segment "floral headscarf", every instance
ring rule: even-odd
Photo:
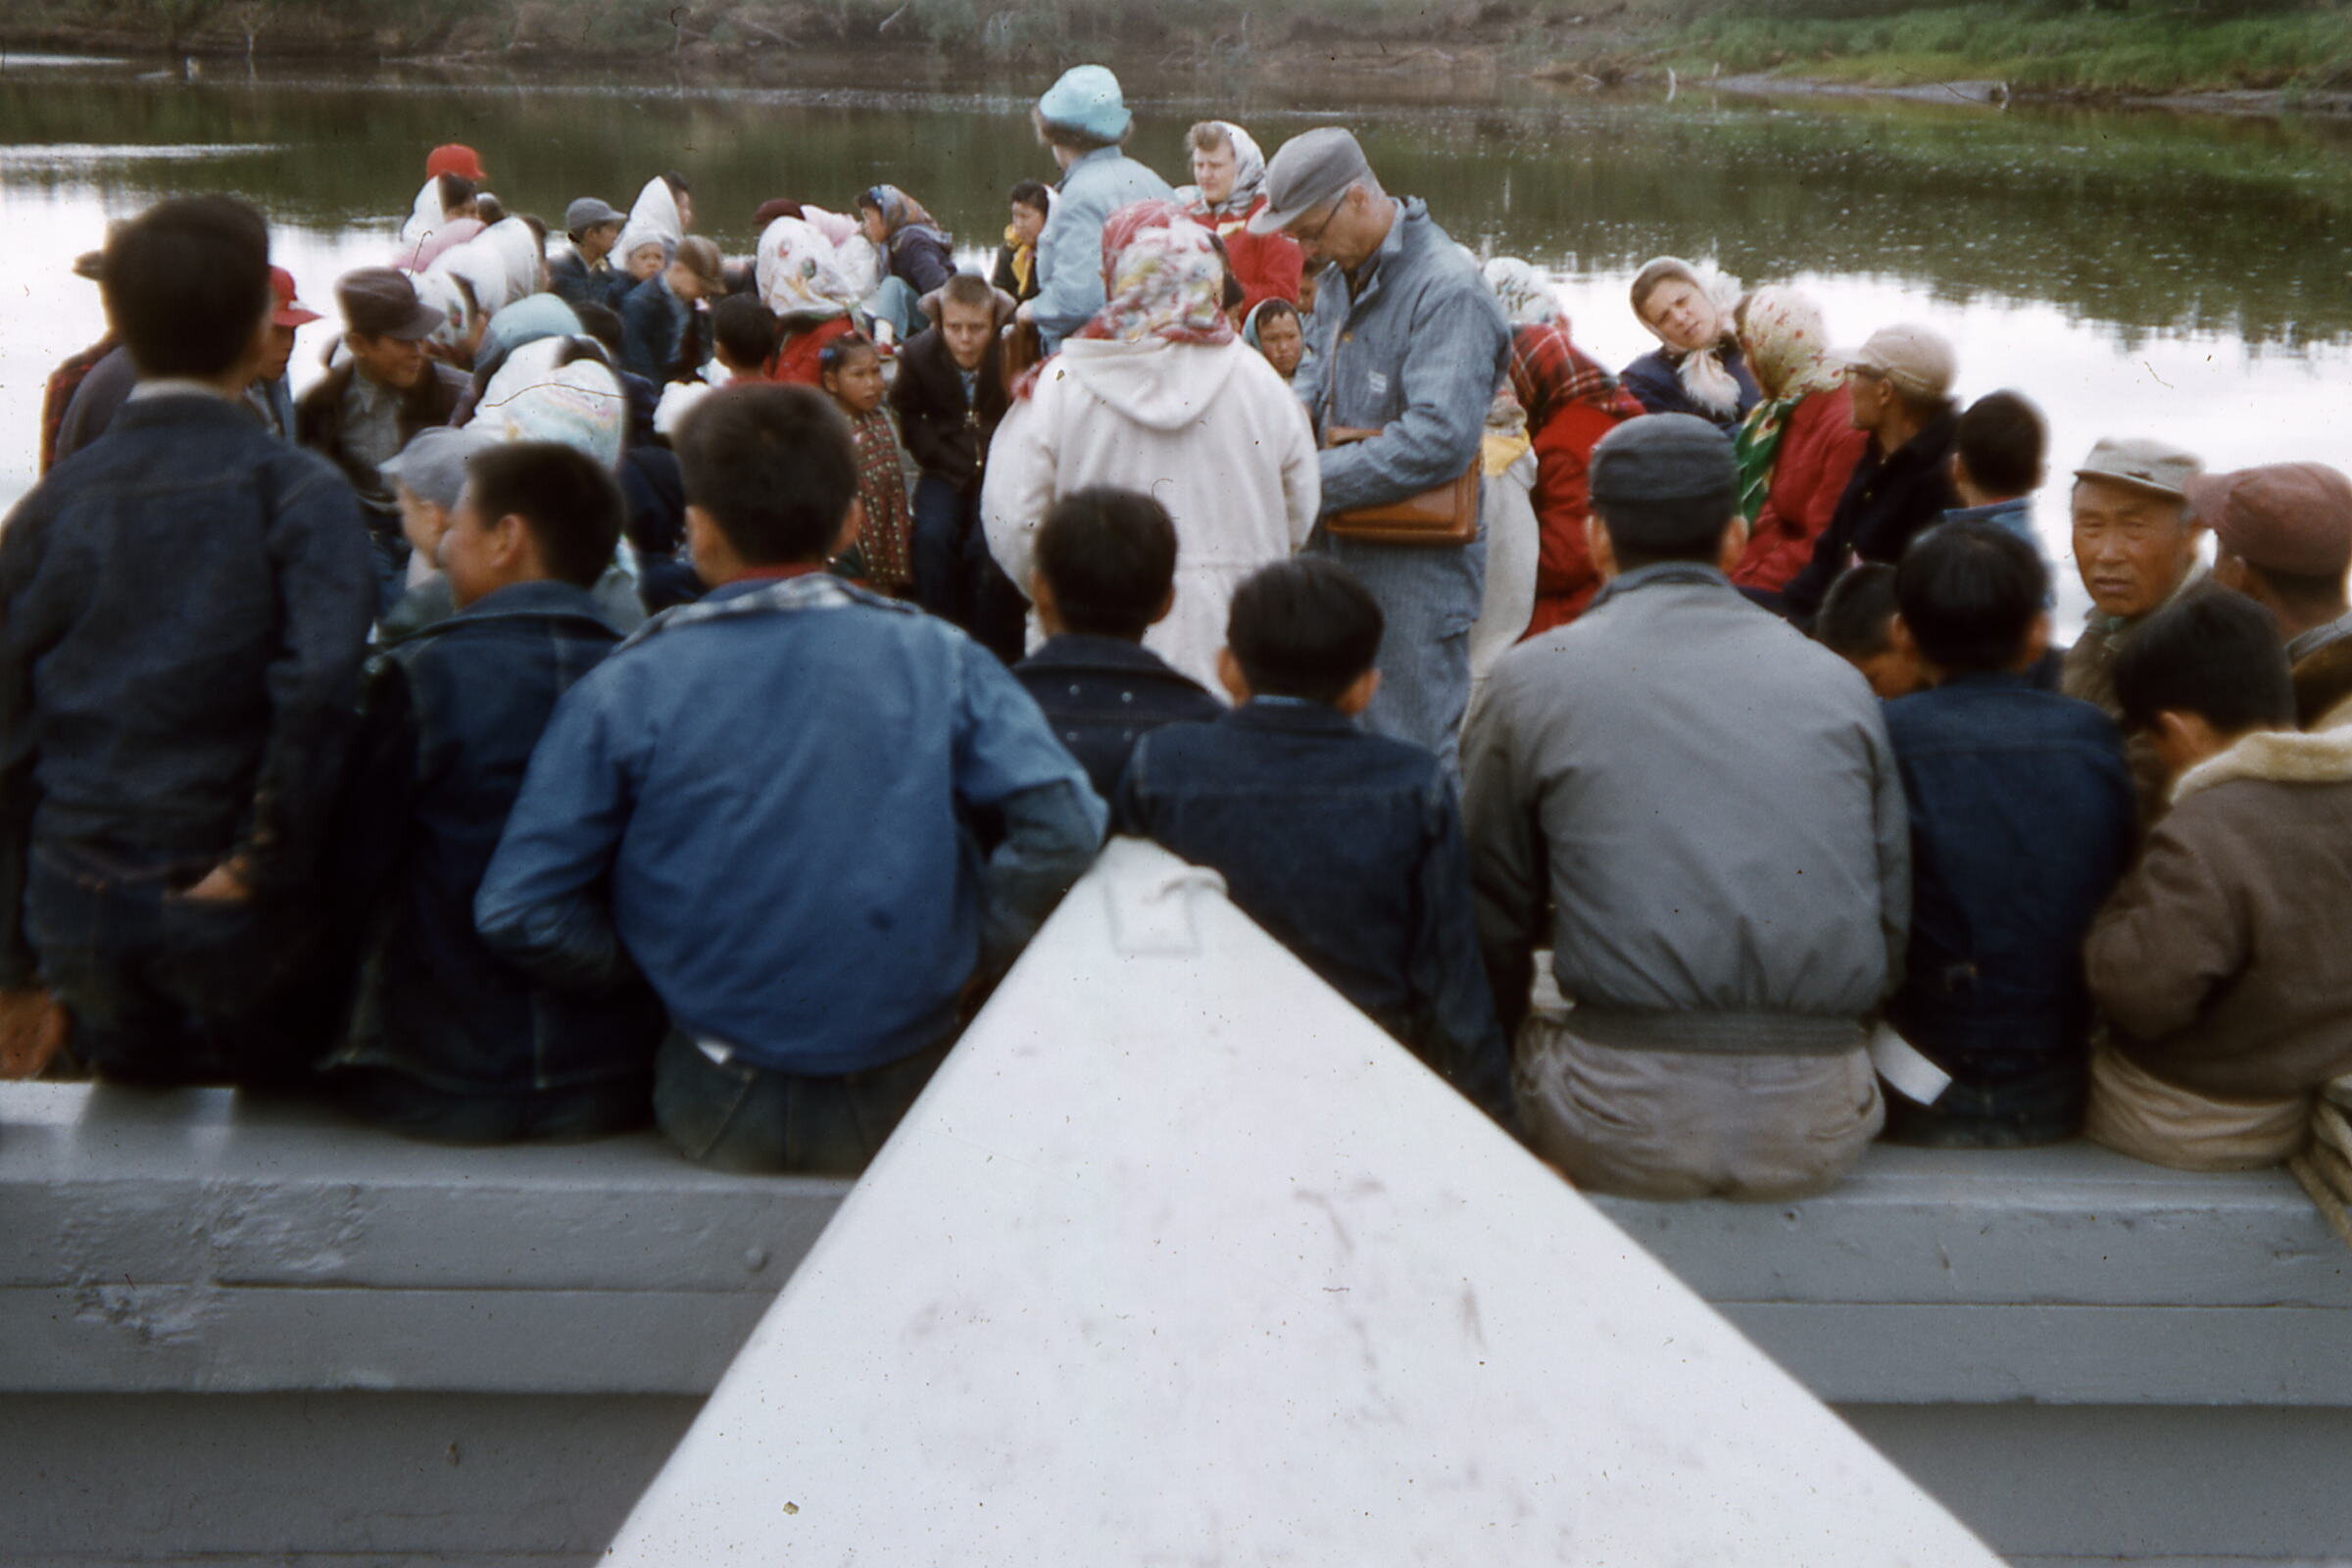
[[[576,349],[572,338],[542,338],[516,348],[486,385],[468,426],[506,441],[553,441],[580,451],[607,468],[615,468],[621,455],[627,419],[627,401],[617,376],[602,360]]]
[[[1776,286],[1759,289],[1749,296],[1740,313],[1740,336],[1752,374],[1766,394],[1751,410],[1735,436],[1735,455],[1739,466],[1741,512],[1752,526],[1768,495],[1779,447],[1790,416],[1807,397],[1839,387],[1842,374],[1831,360],[1823,315],[1815,301],[1795,289]]]
[[[916,225],[937,228],[936,222],[920,204],[894,185],[884,183],[872,186],[859,197],[858,205],[875,207],[883,218],[887,239],[895,239],[902,229]]]
[[[783,320],[807,322],[847,315],[860,296],[853,281],[842,269],[836,247],[806,219],[780,218],[771,222],[760,237],[755,270],[760,296],[770,311]]]
[[[1514,257],[1497,257],[1486,263],[1482,271],[1486,282],[1501,306],[1510,326],[1548,325],[1565,319],[1558,298],[1551,284],[1529,263]]]
[[[1737,414],[1741,391],[1738,379],[1722,362],[1722,351],[1728,340],[1687,351],[1670,344],[1649,322],[1640,304],[1635,305],[1635,314],[1645,329],[1665,343],[1670,356],[1678,358],[1680,379],[1694,403],[1721,420]],[[1660,257],[1645,265],[1637,278],[1637,285],[1646,279],[1650,290],[1669,280],[1682,280],[1702,291],[1728,314],[1728,295],[1737,296],[1737,282],[1718,273],[1712,280],[1703,277],[1690,265],[1676,258]]]
[[[1171,200],[1148,200],[1123,206],[1110,215],[1102,233],[1106,304],[1076,336],[1137,343],[1152,336],[1177,343],[1219,344],[1232,342],[1236,334],[1222,308],[1226,264],[1210,233]]]
[[[1248,132],[1231,122],[1210,122],[1225,133],[1235,153],[1236,172],[1231,193],[1224,202],[1212,205],[1199,198],[1197,204],[1210,219],[1237,219],[1246,217],[1262,192],[1266,172],[1266,160],[1259,146]],[[1199,187],[1192,187],[1197,197]]]

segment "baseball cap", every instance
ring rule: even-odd
[[[444,144],[433,149],[427,159],[426,173],[429,178],[443,174],[455,174],[478,182],[488,177],[475,150],[464,144]]]
[[[391,268],[365,268],[346,274],[335,285],[336,298],[349,329],[367,336],[417,341],[427,338],[446,319],[442,312],[422,304],[410,277]]]
[[[2252,565],[2292,576],[2341,578],[2352,565],[2352,481],[2334,467],[2313,463],[2289,463],[2252,467],[2215,475],[2191,475],[2183,481],[2184,496],[2200,520],[2213,528],[2220,546]]]
[[[2104,480],[2178,500],[2186,500],[2185,483],[2203,469],[2200,459],[2164,441],[2141,437],[2104,437],[2095,443],[2085,463],[2075,470],[2076,478]]]
[[[625,222],[627,215],[615,209],[601,199],[593,197],[583,197],[570,202],[565,213],[565,232],[575,235],[585,229],[609,222]]]
[[[1248,222],[1250,233],[1265,234],[1277,231],[1312,208],[1341,194],[1352,183],[1371,174],[1370,166],[1355,137],[1346,127],[1328,126],[1312,128],[1286,141],[1268,164],[1263,185],[1267,206]]]
[[[1948,396],[1956,375],[1956,358],[1950,343],[1940,333],[1917,324],[1898,324],[1876,331],[1861,347],[1838,357],[1848,369],[1858,369],[1885,379],[1902,391],[1918,398],[1940,398]]]
[[[297,297],[297,286],[291,274],[283,268],[271,267],[270,280],[274,304],[271,318],[273,326],[292,328],[322,318],[320,314],[301,303]]]

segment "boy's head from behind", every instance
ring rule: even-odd
[[[251,206],[228,196],[209,195],[163,201],[122,225],[110,237],[102,264],[101,286],[109,318],[141,375],[218,381],[261,359],[272,307],[267,224]]]
[[[775,352],[779,333],[779,320],[757,296],[746,293],[729,295],[719,300],[712,310],[712,332],[715,357],[735,377],[759,376]]]
[[[570,446],[550,442],[514,442],[498,445],[466,461],[466,484],[441,535],[437,556],[458,606],[465,607],[501,588],[527,581],[553,579],[583,588],[592,586],[612,562],[622,529],[624,503],[615,481],[603,466]]]
[[[2043,479],[2047,424],[2036,405],[2017,392],[2004,390],[1985,395],[1969,406],[1956,420],[1952,474],[1972,506],[2028,497]]]
[[[691,409],[673,437],[686,501],[689,546],[696,569],[706,583],[717,585],[758,567],[822,563],[840,547],[855,519],[852,514],[858,488],[855,447],[847,420],[825,394],[804,386],[760,382],[731,385],[713,392]]]
[[[1288,697],[1327,704],[1352,715],[1369,704],[1380,680],[1374,666],[1384,631],[1384,614],[1368,590],[1344,566],[1323,557],[1302,557],[1268,565],[1248,578],[1234,594],[1228,620],[1227,647],[1220,655],[1220,677],[1237,704],[1254,697]]]
[[[1875,694],[1886,700],[1906,696],[1923,689],[1927,681],[1913,649],[1896,645],[1892,628],[1896,612],[1893,565],[1865,562],[1838,577],[1826,595],[1814,622],[1815,639],[1856,667],[1869,681]]]
[[[2112,675],[2127,730],[2146,734],[2169,772],[2176,775],[2254,730],[2293,728],[2295,710],[2289,666],[2273,618],[2264,609],[2238,594],[2217,591],[2193,596],[2157,612],[2133,630],[2115,657]]]
[[[1921,533],[1906,550],[1893,574],[1893,593],[1898,618],[1891,629],[1895,643],[1910,642],[1932,678],[2018,669],[2038,659],[2049,641],[2044,608],[2049,588],[2047,571],[2034,547],[1994,521],[1966,520],[1944,523]]]
[[[1031,598],[1048,634],[1066,632],[1140,641],[1148,627],[1164,616],[1171,606],[1178,543],[1171,519],[1162,505],[1146,493],[1097,486],[1066,495],[1049,510],[1040,527],[1032,555]]]
[[[1711,424],[1692,416],[1649,415],[1623,422],[1595,444],[1590,466],[1590,494],[1595,520],[1588,529],[1588,541],[1604,577],[1669,561],[1718,564],[1728,571],[1747,538],[1738,503],[1739,475],[1731,442]]]

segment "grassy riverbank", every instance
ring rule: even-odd
[[[1311,56],[1317,69],[1427,75],[1500,74],[1606,86],[1649,76],[1763,74],[1847,85],[1899,86],[1946,80],[2001,79],[2022,95],[2119,97],[2263,90],[2297,96],[2352,89],[2352,0],[1202,0],[1179,9],[1149,0],[12,0],[0,22],[0,43],[17,48],[448,61],[491,65],[560,60],[686,65],[715,74],[773,74],[806,51],[871,50],[885,70],[892,57],[1049,64],[1095,57],[1129,70],[1245,74],[1279,83]]]

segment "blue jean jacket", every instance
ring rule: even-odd
[[[375,596],[367,532],[350,486],[323,461],[269,436],[240,406],[215,396],[177,392],[130,400],[104,437],[54,467],[0,527],[0,985],[26,982],[35,968],[21,928],[26,858],[34,838],[209,858],[241,857],[259,893],[280,896],[313,878],[357,715],[360,671]]]
[[[685,1034],[731,1049],[755,1066],[809,1076],[861,1072],[934,1046],[953,1029],[958,993],[981,961],[1009,956],[1098,851],[1105,810],[1028,696],[994,658],[947,623],[817,572],[781,582],[736,581],[656,618],[564,695],[540,743],[475,903],[476,925],[493,948],[554,985],[604,985],[633,958]],[[1006,837],[984,863],[967,822],[981,808],[1002,812]]]
[[[445,1090],[510,1093],[566,1088],[605,1078],[646,1075],[666,1024],[657,998],[633,975],[606,993],[581,996],[548,990],[495,955],[475,932],[472,906],[536,745],[560,697],[621,640],[588,590],[544,579],[502,588],[389,649],[374,683],[379,719],[402,732],[389,760],[408,765],[398,855],[362,975],[357,1024],[338,1063],[393,1068]]]
[[[1148,836],[1183,858],[1222,873],[1235,904],[1489,1113],[1509,1120],[1508,1056],[1483,968],[1471,896],[1467,846],[1454,792],[1437,760],[1425,750],[1364,731],[1326,704],[1259,698],[1208,724],[1181,723],[1154,730],[1139,741],[1122,781],[1114,812],[1119,830]]]
[[[2093,706],[2034,688],[2026,676],[1978,673],[1886,705],[1887,726],[1905,788],[1911,821],[1914,908],[1904,983],[1888,1004],[1888,1018],[1910,1042],[1970,1088],[1992,1089],[2083,1057],[2091,1011],[2081,952],[2091,921],[2131,860],[2137,823],[2134,790],[2115,726]]]
[[[1145,733],[1172,721],[1213,721],[1225,711],[1224,705],[1142,645],[1110,637],[1067,633],[1051,638],[1011,668],[1013,675],[1038,703],[1057,738],[1085,767],[1098,793],[1111,799],[1137,740]]]

